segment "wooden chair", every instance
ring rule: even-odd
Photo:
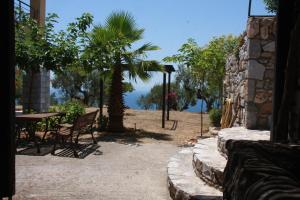
[[[78,157],[78,153],[76,151],[75,147],[78,143],[78,139],[81,133],[89,132],[91,134],[93,141],[94,144],[98,144],[97,143],[93,135],[93,125],[97,115],[98,110],[96,111],[84,114],[80,116],[75,120],[73,124],[60,124],[58,129],[55,133],[55,140],[53,148],[51,154],[53,155],[55,154],[56,146],[59,141],[59,139],[61,139],[63,143],[69,138],[70,140],[71,147],[74,153],[74,157]],[[76,138],[74,143],[74,137]]]

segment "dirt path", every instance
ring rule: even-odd
[[[143,143],[165,143],[179,145],[179,146],[187,144],[191,140],[199,138],[200,134],[201,126],[200,124],[201,116],[199,113],[172,111],[170,113],[170,120],[165,122],[165,128],[162,128],[161,111],[153,111],[137,110],[127,109],[125,113],[124,120],[124,125],[129,131],[123,134],[101,133],[100,132],[99,137],[100,141],[109,141],[113,140],[125,143],[132,143],[136,142]],[[209,120],[207,114],[203,114],[203,136],[208,136],[208,132]],[[105,115],[107,115],[106,108],[104,111]]]

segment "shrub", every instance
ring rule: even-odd
[[[66,116],[64,118],[64,123],[73,123],[76,118],[81,115],[85,113],[85,108],[83,104],[81,102],[73,100],[70,100],[63,104],[58,106],[58,111],[67,113],[66,114]]]
[[[210,121],[213,126],[219,127],[220,125],[221,117],[222,113],[220,109],[213,108],[213,110],[212,108],[209,112],[209,115]]]

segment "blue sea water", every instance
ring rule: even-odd
[[[138,98],[142,95],[146,95],[147,93],[147,91],[134,91],[130,93],[125,93],[124,102],[125,100],[125,105],[133,109],[138,109],[136,110],[142,109],[138,106],[137,102]],[[201,102],[202,100],[198,100],[196,105],[195,106],[191,106],[186,110],[184,111],[193,112],[200,112],[201,110]],[[206,103],[203,101],[203,111],[206,112]]]
[[[132,91],[134,92],[126,93],[125,93],[124,97],[125,105],[129,107],[130,108],[139,110],[142,109],[138,106],[137,101],[141,95],[145,95],[149,92],[147,91]],[[186,110],[184,111],[193,112],[200,112],[201,110],[201,100],[198,100],[196,105],[195,106],[191,106]],[[58,97],[59,103],[63,103],[62,96],[60,90],[52,88],[51,89],[51,93],[55,92],[56,96],[57,99]],[[204,101],[203,104],[203,111],[206,112],[206,105]]]

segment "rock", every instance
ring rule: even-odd
[[[256,88],[258,89],[262,89],[264,85],[264,81],[256,81]]]
[[[259,32],[259,21],[253,18],[252,19],[250,18],[248,22],[247,29],[247,37],[250,38],[254,38]]]
[[[263,90],[257,90],[255,97],[254,102],[258,104],[265,103],[267,101],[268,101],[269,96],[268,93],[267,93]]]
[[[265,66],[259,63],[255,60],[249,60],[248,67],[248,74],[247,78],[260,80],[264,80],[263,79],[265,68]]]
[[[261,53],[261,49],[260,40],[254,39],[249,39],[248,42],[248,58],[251,59],[259,58]]]
[[[245,123],[246,128],[251,129],[255,129],[257,125],[257,112],[255,112],[247,111],[246,116],[246,125]]]
[[[246,101],[253,101],[255,96],[255,81],[253,80],[247,80],[246,83]]]
[[[263,46],[263,51],[268,52],[275,52],[276,48],[275,50],[275,41],[273,41]]]
[[[265,71],[265,78],[268,79],[274,79],[274,70],[271,70],[269,69]]]
[[[267,115],[272,114],[272,102],[268,102],[260,106],[260,110],[259,113],[263,115]]]

